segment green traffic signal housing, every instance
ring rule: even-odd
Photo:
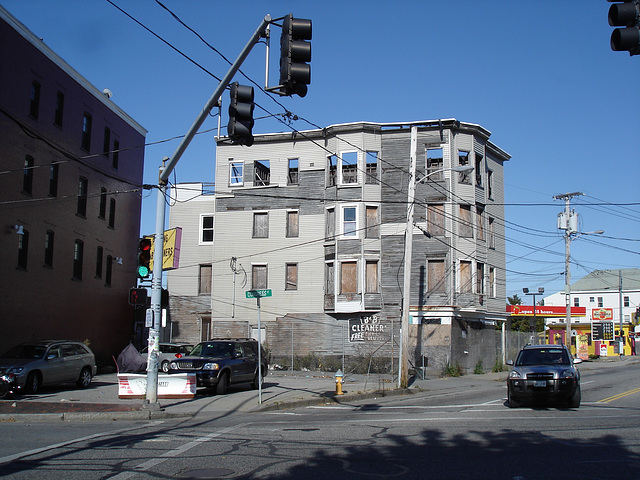
[[[254,140],[252,133],[252,129],[254,124],[253,111],[255,106],[254,101],[254,89],[250,86],[239,85],[237,81],[230,85],[230,101],[229,112],[228,135],[232,143],[242,145],[251,146]]]
[[[610,43],[612,51],[629,51],[629,55],[636,55],[640,54],[640,0],[633,0],[622,3],[615,3],[611,5],[608,15],[608,21],[610,26],[626,27],[614,29],[611,35]]]
[[[291,95],[296,94],[303,98],[307,93],[307,85],[311,83],[311,77],[310,66],[307,62],[311,61],[311,44],[307,41],[312,39],[312,22],[308,19],[303,19],[293,18],[291,13],[284,18],[281,37],[280,78],[280,84],[285,95]]]
[[[152,244],[151,239],[147,237],[144,237],[139,240],[138,244],[137,265],[137,276],[140,278],[145,278],[149,276],[150,272],[151,248]]]

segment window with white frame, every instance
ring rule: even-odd
[[[379,227],[378,210],[377,206],[366,205],[366,225],[365,234],[366,238],[379,238]]]
[[[357,215],[357,206],[342,206],[342,236],[347,237],[357,237],[358,228]]]
[[[469,158],[470,152],[459,150],[458,153],[458,166],[464,166],[469,165]],[[471,177],[469,173],[459,172],[459,183],[467,184],[471,184]]]
[[[443,170],[444,166],[443,149],[439,147],[435,148],[426,148],[426,175],[428,175],[428,180],[433,181],[439,181],[444,179]]]
[[[577,297],[573,297],[574,301],[574,305],[575,307],[579,307],[580,305],[579,297],[575,296]]]
[[[252,289],[268,289],[268,284],[267,273],[268,273],[266,264],[262,264],[258,265],[252,265]]]
[[[489,295],[492,299],[496,297],[496,273],[495,275],[496,269],[493,267],[489,267]]]
[[[491,250],[496,248],[495,243],[495,219],[491,217],[490,217],[488,221],[488,246]]]
[[[357,261],[353,260],[354,261],[344,261],[340,263],[341,270],[340,271],[341,276],[340,281],[340,294],[350,294],[357,293],[358,289]]]
[[[299,237],[299,211],[297,210],[286,211],[286,237]]]
[[[427,286],[429,293],[442,293],[446,292],[445,263],[445,259],[429,259],[427,262]]]
[[[484,212],[485,208],[484,205],[478,204],[476,206],[476,218],[477,240],[485,240]]]
[[[475,155],[475,171],[476,185],[480,187],[482,186],[482,182],[483,162],[483,155],[480,153],[476,152]]]
[[[365,293],[379,293],[379,275],[378,271],[379,267],[379,260],[366,260],[365,275]]]
[[[358,152],[342,152],[340,158],[340,166],[341,184],[356,184],[358,181]]]
[[[460,237],[473,238],[473,226],[471,209],[470,205],[460,205],[459,208],[460,215],[459,216],[459,233]]]
[[[297,290],[298,280],[298,263],[285,263],[285,290]]]
[[[460,261],[460,284],[459,291],[462,293],[471,293],[473,288],[472,277],[472,263],[469,261]]]
[[[231,159],[229,163],[229,182],[230,186],[239,186],[243,185],[243,166],[244,166],[243,162],[235,161]]]
[[[427,231],[433,236],[445,236],[445,228],[444,205],[443,203],[435,203],[427,205]]]
[[[268,212],[253,212],[253,229],[252,238],[269,238],[269,227]]]
[[[213,242],[214,236],[214,216],[211,214],[205,214],[200,216],[200,233],[199,244],[208,244]]]
[[[379,184],[379,174],[378,151],[367,151],[365,163],[366,167],[365,183],[370,184]]]

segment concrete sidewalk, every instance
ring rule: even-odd
[[[322,404],[355,402],[364,399],[424,392],[443,392],[460,388],[473,388],[487,382],[499,382],[505,385],[505,398],[507,372],[464,375],[460,377],[440,377],[435,374],[427,375],[426,379],[413,379],[408,389],[398,389],[390,374],[348,375],[343,380],[343,395],[337,395],[334,373],[289,371],[271,371],[264,379],[259,403],[259,392],[246,385],[230,386],[228,394],[219,396],[199,387],[195,397],[188,399],[159,399],[157,404],[148,404],[144,399],[118,398],[118,380],[116,374],[97,375],[88,389],[77,389],[72,386],[45,388],[36,395],[15,394],[0,401],[0,422],[17,421],[22,422],[88,420],[127,420],[158,418],[187,417],[203,414],[215,416]],[[636,357],[617,357],[608,359],[582,363],[579,367],[582,371],[611,367],[620,362],[637,363]]]

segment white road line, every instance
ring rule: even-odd
[[[153,458],[134,467],[133,466],[133,471],[122,472],[113,476],[108,478],[120,480],[125,480],[143,471],[146,471],[170,458],[180,455],[194,447],[237,429],[242,428],[248,423],[245,423],[230,427],[217,431],[196,439],[190,442],[180,445],[173,449],[165,452],[161,455],[159,457]]]
[[[133,428],[130,427],[91,435],[63,442],[58,443],[35,449],[3,457],[0,457],[0,465],[12,462],[25,457],[42,453],[51,450],[67,446],[72,444],[91,440],[102,437],[116,435],[123,432],[130,432],[134,430],[156,426],[164,422],[160,421],[156,421]]]

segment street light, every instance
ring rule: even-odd
[[[416,182],[417,137],[417,127],[411,126],[411,135],[410,176],[408,189],[407,216],[405,236],[403,298],[402,305],[400,350],[399,367],[398,388],[406,388],[408,384],[408,333],[410,298],[411,270],[412,254],[413,228],[415,184],[422,182],[430,176],[440,172],[450,171],[464,173],[469,173],[475,169],[470,165],[462,165],[454,167],[438,169],[429,173]]]
[[[533,339],[533,343],[537,345],[536,332],[537,319],[536,316],[536,295],[540,295],[544,294],[544,287],[539,287],[537,292],[529,292],[529,288],[523,288],[523,292],[525,295],[529,295],[533,296],[533,317],[532,324],[530,321],[530,329]]]

